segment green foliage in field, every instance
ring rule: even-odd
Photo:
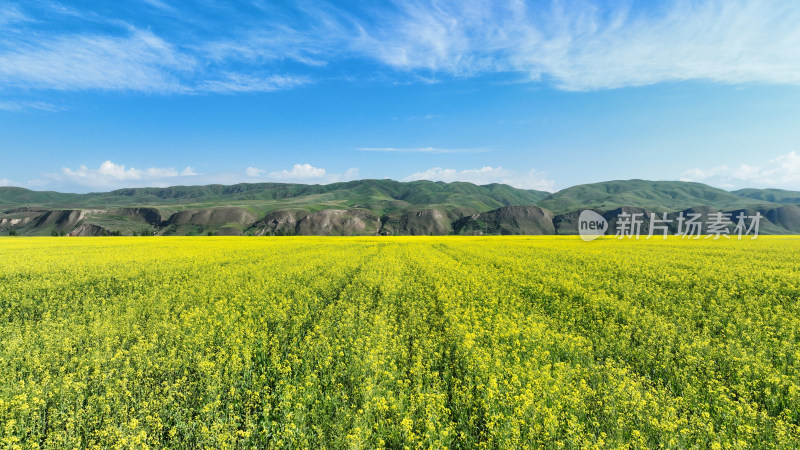
[[[640,241],[602,239],[589,243],[573,238],[190,238],[0,238],[0,442],[8,447],[161,447],[411,448],[618,447],[792,447],[800,438],[800,240],[793,238],[685,242],[679,239]]]

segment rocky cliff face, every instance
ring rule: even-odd
[[[87,223],[83,223],[75,228],[75,229],[68,233],[68,236],[101,236],[108,235],[109,231],[99,226],[92,224]]]
[[[271,212],[252,225],[249,229],[255,235],[285,236],[290,235],[330,235],[339,236],[362,235],[377,235],[381,225],[380,219],[370,211],[358,209],[327,209],[311,213],[300,210],[280,210]]]
[[[141,221],[153,226],[158,226],[162,223],[163,219],[159,210],[155,208],[145,207],[139,208],[119,208],[108,210],[110,214],[115,214],[129,218],[137,221]]]
[[[800,233],[800,207],[792,205],[785,206],[766,211],[765,216],[770,222],[794,233]]]
[[[140,235],[197,235],[201,234],[275,236],[300,235],[336,236],[409,235],[524,235],[577,234],[579,211],[556,215],[550,211],[536,206],[508,206],[485,212],[460,217],[454,210],[430,208],[390,213],[380,217],[370,210],[357,208],[345,209],[325,209],[311,212],[300,209],[283,209],[270,212],[260,217],[251,210],[241,207],[227,207],[192,209],[176,212],[165,220],[157,208],[77,209],[51,210],[36,208],[16,208],[0,213],[0,235],[10,234],[33,235],[68,234],[73,236]],[[800,206],[786,205],[777,208],[745,209],[725,211],[731,222],[727,227],[729,233],[734,233],[735,218],[740,213],[750,217],[761,214],[759,234],[800,234]],[[616,234],[620,214],[638,214],[639,235],[648,236],[652,212],[660,219],[662,212],[627,206],[604,211],[595,210],[609,222],[607,234]],[[669,234],[676,234],[679,216],[699,215],[700,234],[708,234],[708,225],[719,210],[710,206],[698,206],[667,214]]]
[[[434,209],[425,209],[398,215],[387,216],[382,219],[382,224],[379,235],[447,235],[453,233],[452,221],[445,212]]]
[[[377,235],[381,224],[379,218],[369,211],[352,209],[346,210],[336,210],[330,209],[309,214],[298,221],[296,227],[296,234],[301,235]]]
[[[553,212],[534,206],[508,206],[484,213],[476,214],[460,219],[453,224],[453,229],[456,234],[477,235],[497,234],[504,235],[548,235],[555,234],[555,229],[553,221],[554,217]]]
[[[237,224],[241,226],[248,226],[252,224],[257,220],[257,216],[248,209],[240,207],[222,207],[220,208],[206,208],[181,211],[174,214],[166,221],[166,225],[196,225],[203,226],[214,225],[218,226],[228,224]]]
[[[52,228],[58,230],[65,230],[70,231],[76,227],[84,217],[86,213],[84,210],[57,210],[45,212],[37,218],[33,228]]]
[[[260,220],[251,226],[252,233],[259,236],[278,236],[293,235],[297,234],[296,226],[299,218],[304,218],[308,213],[301,210],[277,210],[269,213]]]
[[[86,236],[141,233],[143,229],[151,230],[159,227],[163,224],[160,212],[156,208],[141,208],[85,209],[51,210],[36,208],[18,208],[0,213],[0,233],[7,232],[12,229],[19,230],[23,234],[35,235],[66,234],[76,236]]]

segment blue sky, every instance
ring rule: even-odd
[[[304,2],[244,1],[234,2],[155,0],[116,2],[3,1],[0,5],[0,185],[75,192],[97,191],[129,186],[155,186],[272,181],[322,183],[364,178],[421,179],[507,183],[518,187],[553,191],[577,184],[615,179],[694,180],[729,189],[764,186],[800,190],[800,6],[788,1],[713,0],[695,1],[490,1]]]

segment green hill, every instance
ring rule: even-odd
[[[653,211],[666,212],[678,211],[696,206],[707,205],[722,210],[751,207],[774,206],[772,202],[743,196],[700,183],[671,181],[651,181],[634,179],[613,181],[574,186],[545,197],[537,205],[557,213],[563,213],[584,209],[611,210],[622,207],[631,206]]]
[[[771,189],[747,189],[731,192],[698,183],[668,181],[622,180],[574,186],[555,193],[520,189],[502,184],[477,185],[464,182],[400,181],[368,179],[322,185],[272,183],[138,188],[81,194],[35,191],[14,187],[0,187],[0,234],[41,235],[62,234],[85,235],[124,234],[195,235],[199,234],[254,235],[290,235],[295,234],[344,235],[543,234],[571,234],[577,232],[577,219],[581,210],[594,209],[613,223],[618,212],[630,210],[676,214],[681,211],[707,210],[731,213],[745,210],[749,216],[759,212],[764,218],[762,231],[766,234],[800,233],[800,192]]]
[[[426,181],[400,182],[392,180],[373,180],[369,179],[323,185],[268,183],[119,189],[114,191],[80,194],[32,191],[13,187],[0,187],[0,230],[0,234],[7,233],[13,228],[21,234],[44,235],[52,233],[69,233],[85,222],[97,227],[82,227],[80,232],[136,234],[147,233],[190,234],[223,233],[228,234],[269,234],[285,227],[254,227],[256,222],[270,212],[296,211],[298,232],[312,230],[319,235],[329,229],[347,235],[346,227],[351,226],[374,233],[371,226],[352,225],[365,217],[386,225],[385,234],[418,234],[427,231],[444,235],[451,231],[450,223],[460,217],[508,206],[531,205],[550,194],[542,191],[516,189],[502,184],[477,185],[463,182],[450,183]],[[153,224],[151,213],[143,214],[144,208],[155,210],[164,220],[158,225]],[[59,222],[51,217],[60,217],[65,214],[75,220]],[[350,210],[347,215],[329,213],[329,211]],[[236,217],[222,222],[219,217]],[[43,214],[50,218],[46,221],[39,220]],[[55,215],[47,212],[64,211]]]
[[[731,193],[740,196],[760,200],[776,203],[793,204],[800,205],[800,192],[777,189],[740,189]]]
[[[66,209],[107,208],[137,206],[151,206],[174,212],[179,210],[213,206],[249,206],[253,209],[262,212],[289,207],[304,207],[313,210],[324,209],[332,206],[344,208],[357,207],[377,212],[400,209],[410,206],[420,206],[441,205],[446,208],[467,209],[483,211],[504,206],[532,204],[545,197],[547,192],[517,189],[504,185],[494,184],[479,186],[469,183],[450,183],[426,181],[402,182],[391,180],[360,180],[326,185],[315,185],[268,183],[226,185],[178,186],[163,188],[140,188],[122,189],[104,193],[72,194],[33,191],[14,187],[0,187],[0,208],[7,209],[24,206]]]

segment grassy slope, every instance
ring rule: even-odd
[[[590,208],[609,210],[624,206],[634,206],[655,211],[677,211],[700,205],[709,205],[721,210],[729,210],[750,207],[773,207],[778,206],[770,201],[745,197],[736,194],[699,183],[667,181],[620,180],[574,186],[550,195],[537,204],[542,207],[549,209],[556,213],[561,213]]]
[[[243,206],[260,213],[277,209],[300,208],[312,211],[329,208],[361,208],[380,213],[422,205],[452,209],[461,208],[484,211],[504,206],[532,204],[546,196],[545,192],[515,189],[509,186],[496,184],[480,186],[469,183],[451,183],[420,181],[404,183],[391,180],[359,180],[325,185],[308,185],[275,183],[193,186],[178,186],[166,188],[147,188],[123,189],[105,193],[73,194],[31,191],[20,188],[0,187],[0,208],[7,209],[23,206],[35,206],[64,209],[97,208],[133,206],[154,206],[168,214],[179,210],[221,206]]]
[[[800,205],[800,192],[777,189],[740,189],[731,193],[744,197],[771,202],[778,203],[791,204]]]
[[[76,194],[29,190],[15,187],[0,187],[0,208],[7,209],[24,206],[66,209],[142,206],[156,206],[166,214],[187,209],[224,206],[243,206],[260,213],[277,209],[300,208],[312,211],[329,208],[364,208],[379,214],[412,208],[431,207],[448,210],[481,212],[512,205],[537,205],[559,213],[588,208],[612,209],[623,206],[635,206],[651,210],[676,211],[699,205],[709,205],[721,210],[751,207],[775,207],[781,204],[800,204],[800,192],[771,189],[746,189],[730,192],[697,183],[666,181],[622,180],[573,186],[553,194],[540,191],[518,189],[502,184],[477,185],[463,182],[446,183],[426,181],[400,182],[392,180],[358,180],[326,185],[309,185],[274,183],[192,186],[123,189],[101,193]]]

